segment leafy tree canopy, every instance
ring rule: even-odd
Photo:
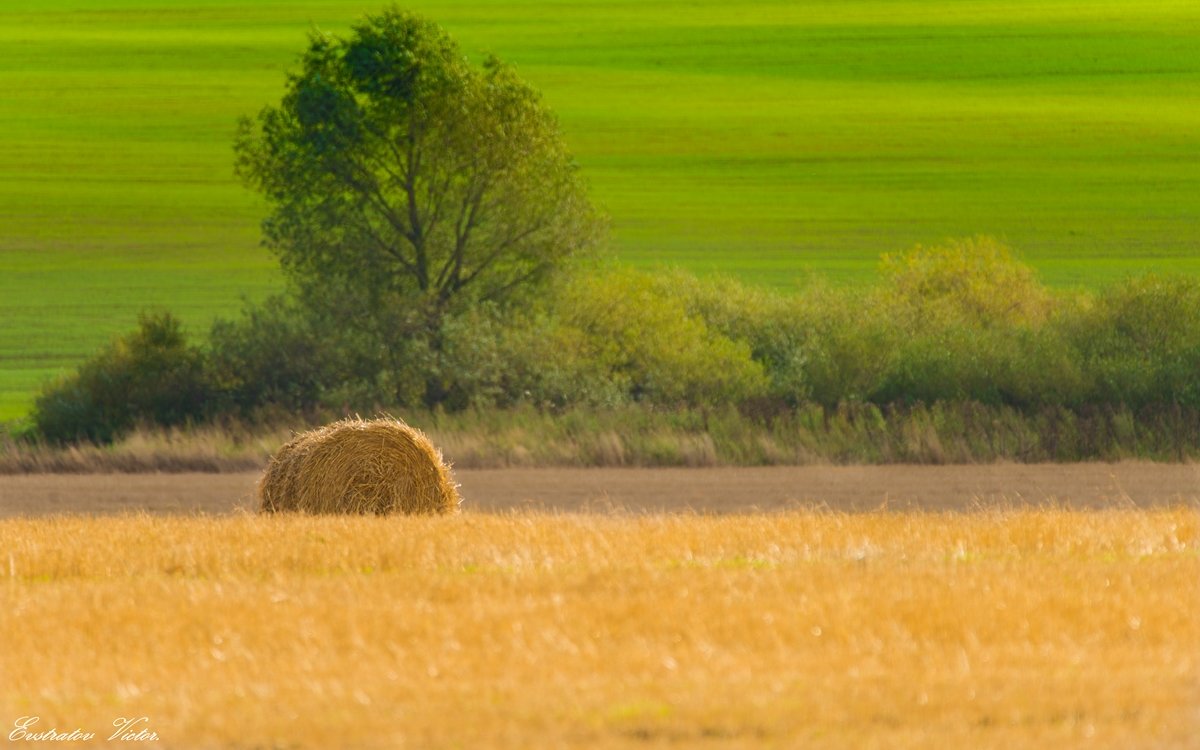
[[[235,146],[239,176],[268,199],[272,211],[264,223],[265,240],[305,299],[353,312],[369,327],[394,331],[404,319],[396,310],[428,327],[455,306],[485,301],[503,305],[551,276],[564,262],[596,245],[604,225],[590,204],[575,163],[564,144],[557,121],[534,90],[494,57],[474,67],[440,26],[394,7],[362,21],[346,39],[313,32],[298,71],[289,76],[281,103],[241,122]]]

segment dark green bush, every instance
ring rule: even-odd
[[[926,326],[913,331],[898,341],[891,363],[869,400],[879,404],[952,402],[969,401],[983,404],[1033,408],[1045,405],[1077,406],[1084,398],[1084,385],[1077,358],[1055,327],[1047,325],[1036,327],[1017,326],[993,328],[958,322]]]
[[[39,434],[49,441],[58,443],[85,440],[101,443],[109,442],[142,421],[169,427],[206,417],[213,389],[206,375],[204,355],[199,349],[188,344],[180,322],[168,312],[141,316],[137,330],[116,340],[71,375],[62,378],[47,386],[36,400],[32,418]]]
[[[271,406],[293,411],[309,411],[322,404],[341,371],[352,371],[364,369],[340,360],[336,342],[342,338],[323,328],[288,300],[274,297],[261,305],[248,307],[241,318],[234,321],[217,320],[211,328],[207,370],[218,399],[215,409],[247,419],[264,407]]]
[[[1078,354],[1079,366],[1090,381],[1089,402],[1096,404],[1123,404],[1133,407],[1152,405],[1177,405],[1200,408],[1200,279],[1148,275],[1125,280],[1102,291],[1091,304],[1081,308],[1064,323],[1065,334]]]

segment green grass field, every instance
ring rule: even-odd
[[[599,200],[613,218],[612,247],[632,264],[669,263],[784,286],[811,270],[849,281],[870,276],[880,253],[953,236],[986,233],[1006,239],[1053,284],[1092,284],[1147,269],[1200,273],[1200,5],[1193,0],[942,0],[791,2],[489,2],[408,2],[449,29],[472,56],[492,51],[515,63],[558,113]],[[383,1],[327,2],[20,0],[5,0],[0,15],[0,420],[24,414],[39,383],[83,358],[148,307],[168,306],[201,332],[214,314],[234,313],[243,297],[260,298],[279,283],[270,256],[256,244],[262,206],[233,179],[231,143],[236,118],[279,100],[284,74],[313,26],[338,32]]]

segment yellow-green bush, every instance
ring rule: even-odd
[[[881,264],[882,282],[878,290],[885,298],[880,302],[891,307],[894,313],[909,318],[908,325],[920,325],[943,318],[988,327],[1038,325],[1046,320],[1053,307],[1052,296],[1037,280],[1031,268],[1019,262],[1005,245],[987,236],[952,241],[928,248],[919,246],[907,252],[884,255]]]
[[[564,287],[554,306],[554,321],[548,334],[563,357],[581,361],[632,399],[667,404],[699,404],[741,401],[763,395],[768,383],[762,363],[754,361],[749,343],[734,339],[710,326],[701,316],[688,310],[683,293],[664,286],[655,276],[629,270],[616,270],[574,280]]]

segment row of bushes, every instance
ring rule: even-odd
[[[1052,293],[998,242],[977,238],[885,257],[877,285],[847,289],[813,281],[794,293],[775,292],[726,280],[702,280],[678,271],[647,273],[618,268],[596,270],[564,282],[535,307],[514,311],[482,306],[443,317],[437,329],[387,342],[281,298],[251,309],[238,320],[216,322],[205,342],[189,343],[177,320],[166,313],[143,317],[140,327],[43,392],[33,414],[37,430],[48,439],[107,441],[140,422],[162,425],[331,409],[369,412],[379,408],[603,407],[635,403],[668,408],[735,404],[743,413],[774,420],[808,403],[831,409],[843,404],[904,405],[969,402],[1032,413],[1050,408],[1076,411],[1119,406],[1137,410],[1200,408],[1200,279],[1150,276],[1132,278],[1095,293]]]

